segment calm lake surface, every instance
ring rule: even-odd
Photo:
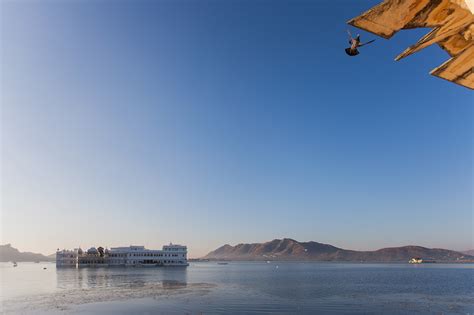
[[[332,263],[230,262],[226,265],[209,262],[205,263],[191,263],[189,267],[147,268],[111,268],[57,269],[53,263],[21,263],[15,268],[9,263],[0,263],[1,289],[1,305],[3,313],[40,314],[62,313],[87,314],[165,314],[276,313],[300,313],[365,314],[369,313],[406,314],[474,314],[474,264],[427,264],[419,265],[397,264],[354,264]]]

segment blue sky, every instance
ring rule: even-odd
[[[2,243],[11,243],[22,250],[52,253],[57,247],[139,245],[156,248],[170,241],[189,245],[191,256],[199,256],[225,243],[257,242],[286,237],[323,242],[346,248],[367,249],[413,244],[462,250],[473,247],[472,184],[473,96],[470,90],[428,75],[429,71],[450,57],[436,45],[396,63],[393,58],[429,30],[402,31],[389,41],[379,38],[353,59],[345,54],[347,21],[379,1],[85,1],[7,2],[1,3],[2,171]],[[352,29],[366,41],[376,36]]]

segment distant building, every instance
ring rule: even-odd
[[[77,265],[78,255],[78,249],[70,250],[65,250],[67,249],[60,250],[58,249],[56,253],[56,266],[59,267],[74,267]]]
[[[84,252],[79,248],[72,250],[58,250],[56,253],[56,267],[98,267],[131,266],[135,267],[146,266],[187,266],[187,247],[180,245],[170,244],[165,246],[160,250],[153,250],[147,249],[143,246],[139,246],[117,247],[105,250],[101,247],[97,248],[93,247]]]

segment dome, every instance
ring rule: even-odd
[[[98,254],[98,250],[94,247],[92,247],[86,251],[88,252],[86,253],[91,254]]]
[[[80,247],[78,250],[78,254],[81,255],[83,254],[83,251]]]

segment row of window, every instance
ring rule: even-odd
[[[69,255],[60,254],[59,257],[63,259],[66,258],[75,258],[75,255],[71,254],[72,255],[67,254]]]
[[[134,260],[130,262],[127,262],[132,264],[147,263],[156,263],[154,264],[162,263],[166,264],[171,263],[184,263],[184,261],[166,260],[161,261],[159,260],[154,261],[148,260],[146,261]],[[122,260],[112,260],[108,263],[111,265],[122,265],[126,263]]]
[[[181,261],[169,260],[165,260],[161,262],[165,264],[174,263],[181,263],[181,264],[185,262]],[[137,264],[142,263],[144,262],[140,261],[135,260],[131,262],[134,264]],[[158,263],[159,263],[159,261],[155,262]]]
[[[178,254],[170,254],[146,253],[139,253],[137,254],[130,254],[130,256],[139,257],[173,257],[178,257]],[[184,258],[184,253],[183,256]]]
[[[61,264],[75,264],[76,262],[76,260],[62,260],[58,263]]]

